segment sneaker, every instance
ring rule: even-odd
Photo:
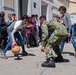
[[[8,58],[5,53],[1,52],[1,58],[4,59],[8,59]]]
[[[55,58],[54,61],[57,62],[63,62],[63,58],[61,54],[59,55],[57,55],[59,56]]]
[[[27,56],[30,55],[26,52],[22,52],[22,56]]]
[[[46,59],[48,60],[40,65],[43,67],[48,67],[55,68],[55,63],[53,59],[54,58],[49,58],[51,59]]]

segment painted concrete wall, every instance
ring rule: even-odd
[[[39,17],[41,14],[41,0],[32,0],[32,6],[31,4],[32,9],[31,10],[31,14],[38,14]],[[36,8],[34,7],[34,3],[36,3]]]

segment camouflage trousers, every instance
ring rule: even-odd
[[[52,50],[53,51],[58,55],[61,54],[59,47],[60,43],[64,40],[66,39],[67,35],[66,36],[67,32],[64,36],[63,34],[55,35],[59,33],[58,31],[57,33],[57,30],[53,32],[50,37],[47,41],[45,48],[46,59],[47,58],[54,57],[53,54]]]

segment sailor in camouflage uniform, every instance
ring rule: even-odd
[[[45,16],[41,16],[40,19],[41,26],[42,32],[42,42],[41,51],[44,52],[44,50],[46,55],[47,61],[41,64],[43,65],[40,66],[45,67],[55,67],[55,62],[53,61],[62,62],[63,62],[63,58],[60,51],[59,46],[60,44],[68,35],[66,28],[64,27],[65,26],[57,22],[52,20],[50,21],[46,21],[46,17]],[[55,60],[52,52],[53,49],[54,51],[57,55],[56,59],[55,57]],[[51,34],[51,35],[48,39],[48,32],[52,33]]]

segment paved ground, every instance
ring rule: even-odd
[[[65,62],[63,63],[56,63],[56,68],[45,68],[41,67],[41,64],[44,60],[45,62],[45,53],[41,53],[40,49],[38,48],[31,48],[26,50],[30,53],[32,54],[30,56],[22,57],[21,56],[22,60],[15,60],[14,61],[15,57],[13,57],[13,53],[10,51],[7,52],[7,55],[10,57],[8,58],[10,59],[6,60],[0,58],[0,75],[76,75],[76,58],[74,58],[74,54],[73,56],[74,50],[71,44],[66,44],[65,47],[63,55],[65,59]]]

